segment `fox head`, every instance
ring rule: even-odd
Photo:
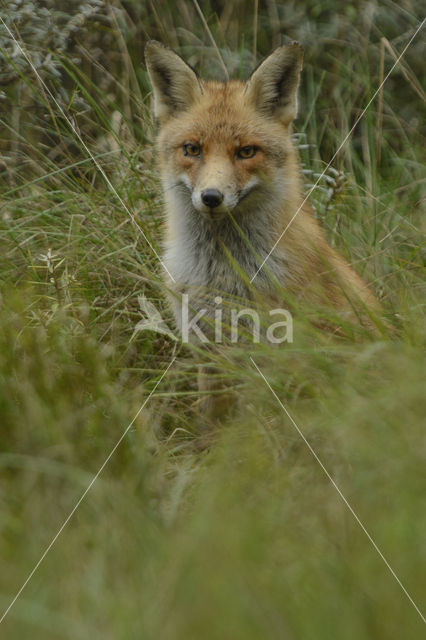
[[[237,213],[262,198],[264,188],[282,195],[291,179],[297,180],[290,126],[297,113],[297,92],[303,56],[300,44],[294,43],[279,47],[256,68],[246,83],[234,80],[224,83],[204,80],[175,52],[155,41],[149,41],[146,47],[146,63],[154,94],[154,114],[160,124],[158,143],[166,197],[177,189],[199,213],[211,219],[220,218],[228,212]]]

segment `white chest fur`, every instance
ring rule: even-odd
[[[173,194],[173,199],[167,203],[169,212],[169,235],[165,244],[164,262],[176,282],[171,288],[182,293],[187,287],[208,288],[216,294],[221,293],[242,298],[249,297],[250,281],[257,271],[260,264],[270,252],[276,240],[276,203],[272,202],[268,207],[262,202],[262,193],[258,194],[251,207],[235,213],[233,219],[229,214],[218,220],[204,216],[194,209],[190,200],[185,192],[185,188],[176,187]],[[255,281],[256,289],[265,292],[272,287],[270,275],[284,286],[288,272],[285,257],[282,250],[275,250],[268,260],[266,267],[257,274]]]

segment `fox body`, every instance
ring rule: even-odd
[[[231,80],[225,83],[203,80],[175,52],[152,40],[146,46],[146,62],[154,93],[154,113],[159,122],[158,148],[166,210],[166,225],[164,263],[172,278],[168,281],[175,307],[176,322],[180,324],[180,298],[186,292],[194,309],[201,307],[209,295],[223,294],[241,299],[253,297],[253,288],[264,301],[277,300],[277,283],[290,294],[313,305],[331,306],[340,313],[357,316],[353,307],[374,310],[378,305],[366,284],[328,244],[322,230],[304,200],[297,152],[292,141],[291,126],[297,112],[297,92],[302,64],[302,48],[296,43],[279,47],[255,70],[247,82]],[[258,269],[268,255],[264,268]]]

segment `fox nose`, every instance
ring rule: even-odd
[[[210,208],[214,208],[219,206],[223,202],[224,196],[219,190],[215,189],[207,189],[201,192],[201,197],[203,204]]]

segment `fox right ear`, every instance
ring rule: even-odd
[[[263,114],[276,117],[287,125],[297,116],[297,92],[303,60],[303,50],[297,42],[279,47],[260,64],[250,77],[246,85],[246,94],[248,98]]]
[[[147,43],[145,49],[145,58],[148,72],[154,94],[154,115],[162,122],[168,119],[174,112],[188,109],[194,101],[202,92],[201,82],[196,72],[177,54],[167,47],[156,41],[152,40]]]

